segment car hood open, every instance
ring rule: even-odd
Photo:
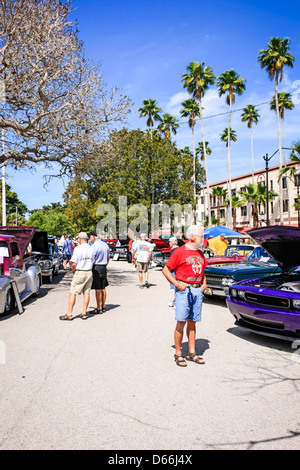
[[[16,237],[18,241],[20,250],[20,256],[23,258],[27,248],[33,237],[35,232],[35,228],[34,227],[8,226],[1,226],[0,229],[0,233]]]
[[[268,227],[260,227],[249,231],[248,233],[259,245],[263,247],[278,264],[284,272],[292,268],[296,267],[300,265],[300,227],[280,226],[270,226]]]

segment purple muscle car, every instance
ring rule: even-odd
[[[236,320],[236,324],[254,332],[292,341],[300,337],[300,228],[284,226],[272,226],[253,229],[247,233],[274,258],[282,270],[281,274],[273,274],[267,277],[243,281],[230,286],[229,294],[226,300],[228,308]]]

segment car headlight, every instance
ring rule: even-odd
[[[238,292],[237,290],[238,297],[243,300],[245,299],[245,292],[241,290],[239,290]]]
[[[39,261],[39,266],[42,268],[44,268],[44,262],[43,261]]]
[[[235,281],[231,278],[222,278],[222,282],[221,280],[223,286],[228,286],[232,285]]]
[[[233,298],[237,297],[237,290],[235,289],[231,289],[230,293],[232,297],[235,297]]]
[[[300,309],[300,299],[292,299],[292,303],[294,308],[296,309]]]

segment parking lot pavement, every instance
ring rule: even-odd
[[[150,271],[150,289],[140,289],[137,274],[131,265],[123,261],[111,261],[109,267],[109,286],[107,290],[107,311],[103,314],[90,316],[88,320],[75,319],[71,322],[59,321],[58,316],[66,313],[71,273],[61,272],[51,285],[43,286],[40,297],[25,302],[25,312],[20,316],[16,312],[0,320],[0,352],[1,428],[0,449],[25,449],[188,450],[298,449],[300,444],[300,428],[298,414],[299,390],[299,356],[289,343],[253,334],[237,328],[223,300],[211,299],[204,301],[202,322],[197,328],[196,350],[207,360],[204,366],[191,363],[184,369],[177,367],[174,361],[174,310],[168,306],[172,293],[159,268]],[[73,315],[81,314],[82,297],[78,297]],[[183,352],[187,353],[187,341],[184,337]],[[93,292],[90,306],[95,307]]]

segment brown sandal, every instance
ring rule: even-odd
[[[66,314],[67,315],[60,316],[59,319],[61,320],[72,321],[73,319],[73,317]]]
[[[205,362],[203,358],[198,355],[198,354],[194,352],[195,353],[190,353],[186,356],[186,360],[188,360],[198,364],[205,364]]]
[[[175,354],[174,356],[176,364],[181,367],[186,367],[187,365],[185,359],[182,355],[177,355]]]

